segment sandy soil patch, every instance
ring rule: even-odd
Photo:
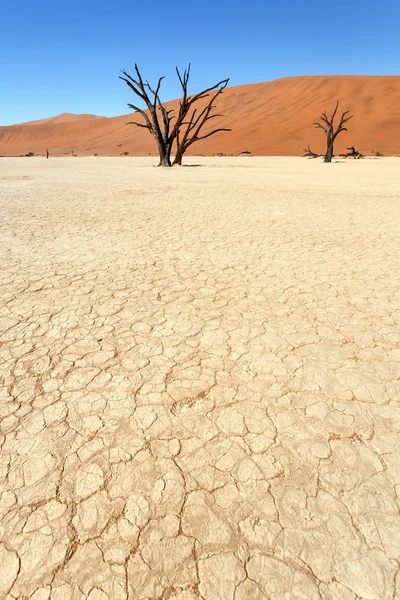
[[[400,333],[400,158],[332,163],[291,158],[193,159],[199,166],[162,170],[153,168],[154,159],[31,159],[0,159],[0,343],[1,398],[0,595],[5,598],[102,599],[251,600],[387,600],[399,597],[400,521],[399,515]]]

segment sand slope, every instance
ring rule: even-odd
[[[101,117],[96,115],[88,114],[63,113],[56,116],[44,119],[31,121],[18,124],[19,125],[26,125],[31,126],[35,125],[68,123],[73,122],[77,122],[96,119],[103,119],[106,117]]]
[[[349,124],[349,132],[341,135],[335,148],[339,152],[351,144],[369,154],[371,150],[391,154],[400,153],[400,76],[304,76],[279,79],[275,81],[228,88],[220,99],[217,110],[225,116],[215,120],[215,125],[232,127],[232,133],[222,133],[192,147],[192,153],[238,153],[247,150],[257,155],[299,155],[309,143],[314,151],[324,151],[323,132],[314,128],[313,124],[322,110],[331,111],[338,99],[343,110],[349,109],[355,116]],[[84,115],[83,119],[62,118],[56,117],[34,127],[30,123],[8,127],[0,127],[0,155],[17,155],[29,152],[42,153],[48,146],[52,154],[69,154],[72,150],[81,155],[94,154],[118,155],[125,151],[133,155],[147,155],[156,153],[155,142],[147,132],[125,124],[131,119],[131,114],[107,119]],[[177,106],[175,102],[168,103],[170,107]]]

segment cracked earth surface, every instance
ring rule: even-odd
[[[200,159],[200,168],[154,169],[154,159],[32,159],[0,159],[1,372],[0,598],[131,600],[392,600],[400,597],[399,438],[400,357],[399,158],[331,164],[288,158]]]

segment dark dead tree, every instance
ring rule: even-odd
[[[144,123],[132,121],[127,124],[133,124],[141,128],[147,128],[155,139],[157,143],[160,159],[159,166],[171,166],[171,154],[173,139],[171,135],[171,111],[167,111],[162,104],[159,95],[161,84],[164,77],[159,78],[156,88],[154,90],[148,82],[144,82],[136,63],[135,65],[136,79],[130,75],[124,70],[122,70],[123,76],[119,76],[139,98],[144,102],[147,107],[148,112],[140,107],[129,103],[128,106],[136,112],[140,113],[144,119]]]
[[[120,77],[141,100],[146,105],[147,110],[132,104],[127,105],[139,114],[145,119],[142,123],[134,121],[128,123],[143,128],[147,128],[157,142],[160,160],[159,166],[172,167],[171,158],[172,146],[176,140],[178,160],[175,156],[174,164],[181,164],[182,157],[188,146],[204,137],[199,136],[200,130],[211,117],[210,113],[213,107],[212,102],[225,88],[229,80],[224,80],[212,86],[193,96],[188,96],[188,84],[190,76],[190,66],[184,71],[183,75],[176,69],[183,93],[176,115],[173,110],[167,110],[162,103],[159,94],[162,81],[164,77],[160,78],[154,90],[149,83],[144,81],[137,65],[135,64],[136,79],[132,77],[124,69]],[[199,119],[194,108],[194,104],[209,96],[214,91],[210,105],[209,111],[205,110],[201,111]],[[197,123],[195,131],[192,126],[186,137],[187,128],[195,122]],[[218,131],[207,134],[208,137]],[[181,141],[185,140],[184,146]]]
[[[227,86],[229,79],[223,80],[193,97],[188,97],[188,83],[190,75],[190,63],[189,66],[182,76],[177,68],[176,71],[183,91],[179,114],[184,114],[185,116],[177,130],[176,139],[176,152],[173,164],[181,165],[183,156],[189,147],[196,142],[207,138],[221,131],[231,131],[231,129],[221,127],[210,130],[201,135],[200,133],[204,126],[209,123],[212,119],[223,116],[219,114],[211,114],[215,106],[214,102]],[[207,104],[200,110],[193,107],[196,102],[209,97]]]
[[[47,147],[46,149],[46,157],[48,160],[49,156],[49,151]]]
[[[327,136],[327,150],[324,158],[324,162],[329,163],[332,161],[334,148],[334,143],[337,136],[343,131],[347,131],[347,128],[343,125],[350,120],[352,116],[346,117],[349,111],[345,111],[341,116],[339,124],[336,128],[334,122],[338,108],[339,104],[338,101],[330,119],[324,111],[319,119],[321,121],[313,123],[317,128],[321,128]]]
[[[340,156],[344,158],[350,158],[359,159],[363,159],[364,157],[365,156],[354,148],[356,147],[350,146],[352,147],[347,147],[347,151],[348,150],[351,152],[341,154]]]
[[[305,157],[313,159],[321,157],[322,155],[315,153],[310,149],[310,146],[309,146],[304,150],[305,154],[302,156]]]

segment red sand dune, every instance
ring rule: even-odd
[[[220,133],[191,147],[191,154],[212,154],[216,153],[237,154],[246,150],[256,155],[300,155],[309,143],[313,151],[322,153],[325,147],[324,133],[312,125],[322,111],[331,112],[339,99],[341,110],[349,110],[355,117],[348,123],[349,131],[341,134],[335,146],[335,152],[342,152],[346,146],[353,145],[367,155],[380,150],[385,156],[400,153],[400,76],[306,76],[285,78],[270,82],[227,88],[220,98],[217,109],[225,116],[214,120],[213,126],[231,127],[233,131]],[[0,155],[19,155],[28,153],[43,154],[47,146],[52,156],[70,154],[72,150],[79,155],[120,155],[123,151],[133,155],[156,155],[156,143],[147,131],[125,123],[132,119],[131,114],[112,118],[95,118],[91,115],[77,115],[78,119],[56,117],[40,123],[0,127]],[[172,101],[168,106],[175,107],[178,101]]]
[[[66,113],[62,113],[62,114],[52,117],[44,119],[26,122],[19,124],[20,125],[32,125],[53,124],[75,122],[85,120],[106,118],[90,114],[82,114]]]

